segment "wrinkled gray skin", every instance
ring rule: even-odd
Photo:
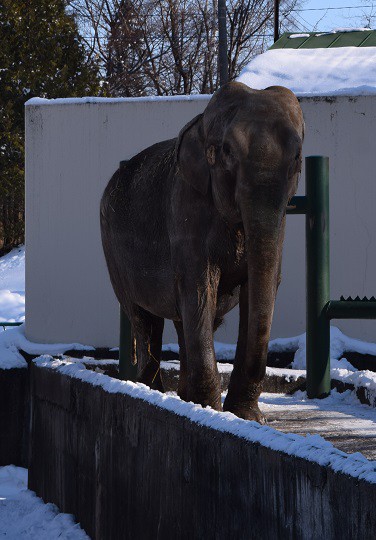
[[[181,130],[178,138],[156,144],[135,156],[111,178],[101,201],[101,224],[103,247],[113,288],[119,301],[131,320],[140,381],[154,388],[163,390],[159,369],[164,319],[173,319],[178,334],[181,365],[178,393],[182,399],[221,410],[219,377],[214,354],[213,334],[225,314],[240,303],[239,335],[234,368],[223,408],[245,419],[264,421],[257,404],[265,372],[267,351],[276,293],[280,280],[281,258],[284,235],[286,206],[296,191],[301,165],[301,151],[304,125],[301,109],[293,93],[282,87],[271,87],[261,91],[251,89],[240,83],[230,82],[215,93],[203,114],[196,117]]]

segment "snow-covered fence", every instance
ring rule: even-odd
[[[66,364],[42,356],[32,366],[32,423],[29,486],[46,501],[57,503],[61,511],[73,513],[92,539],[177,538],[240,538],[338,538],[376,538],[376,472],[373,463],[358,455],[347,455],[319,437],[284,434],[271,428],[185,402],[176,397],[149,390],[144,386],[117,380],[86,370],[79,364]]]

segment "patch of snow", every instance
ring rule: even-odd
[[[376,373],[372,371],[366,370],[361,371],[353,370],[348,370],[345,368],[331,368],[331,378],[337,380],[354,385],[355,388],[363,387],[367,390],[369,398],[376,400]]]
[[[9,253],[0,258],[0,289],[8,289],[19,292],[24,291],[25,279],[25,246],[22,245],[14,249]]]
[[[161,361],[160,363],[160,367],[165,370],[180,370],[180,361],[176,360],[171,360],[173,361]]]
[[[296,351],[299,347],[299,341],[302,336],[295,336],[288,338],[278,338],[270,341],[268,348],[269,352],[277,352],[275,353]]]
[[[283,377],[288,382],[292,381],[296,381],[300,378],[306,378],[306,370],[302,370],[285,368],[273,368],[266,366],[266,375],[271,376]]]
[[[131,98],[127,97],[112,98],[98,97],[64,98],[59,98],[51,99],[36,97],[29,99],[24,106],[57,105],[69,105],[73,104],[80,105],[87,104],[110,103],[139,102],[162,101],[160,102],[179,101],[201,101],[199,100],[207,101],[209,96],[208,95],[194,94],[188,95],[166,96],[156,96],[134,97]]]
[[[234,367],[232,363],[219,363],[217,364],[218,372],[221,373],[230,373],[233,371],[233,367]]]
[[[308,435],[304,437],[300,435],[282,433],[268,426],[262,426],[256,422],[243,420],[228,412],[218,412],[208,407],[204,408],[199,405],[182,401],[178,396],[163,394],[157,391],[151,390],[143,384],[126,381],[122,381],[85,369],[81,363],[65,363],[47,356],[43,356],[34,360],[36,366],[53,369],[63,374],[103,388],[106,392],[124,394],[140,399],[189,419],[194,422],[222,432],[227,432],[250,441],[287,454],[297,456],[317,463],[324,466],[328,466],[334,470],[369,482],[376,483],[376,461],[369,461],[360,454],[354,454],[350,455],[335,448],[330,442],[326,441],[319,435]]]
[[[364,342],[360,340],[349,337],[342,333],[337,327],[331,326],[330,329],[330,352],[331,364],[333,368],[345,367],[349,370],[355,371],[355,368],[346,360],[339,360],[345,352],[354,352],[376,356],[376,343]],[[296,369],[306,369],[306,334],[303,334],[294,338],[291,338],[291,342],[297,350],[296,351],[292,367]],[[275,347],[278,347],[278,342],[281,341],[285,346],[285,340],[276,340]]]
[[[330,35],[340,33],[361,32],[366,31],[368,32],[372,30],[369,28],[365,28],[361,27],[363,28],[337,28],[330,31],[312,34],[315,37],[319,37],[325,35]],[[308,33],[298,33],[294,34],[290,34],[289,39],[310,37],[312,35]]]
[[[0,537],[4,537],[8,540],[51,540],[59,538],[69,540],[89,540],[89,538],[79,525],[75,523],[72,515],[60,513],[58,508],[50,503],[46,504],[31,491],[27,489],[27,470],[22,468],[10,465],[0,468]]]
[[[368,354],[376,356],[376,344],[364,342],[349,337],[342,333],[337,327],[330,326],[330,361],[331,367],[330,372],[331,378],[346,383],[353,384],[355,388],[364,387],[367,389],[370,399],[376,400],[376,372],[366,370],[362,371],[358,371],[348,362],[346,358],[340,359],[345,352],[357,352],[361,354]],[[302,370],[306,370],[306,334],[297,337],[298,345],[298,349],[296,353],[292,364],[292,368]]]
[[[25,318],[25,294],[23,293],[13,292],[9,290],[0,290],[0,322],[23,322]]]
[[[22,322],[25,318],[25,246],[19,246],[6,255],[0,258],[0,322]]]
[[[342,28],[336,28],[329,32],[325,32],[325,34],[345,33],[357,32],[361,31],[359,32],[367,31],[367,32],[371,31],[371,28],[363,27],[355,28],[351,28],[346,27]]]
[[[24,332],[24,325],[8,329],[4,332],[0,332],[0,369],[27,368],[27,363],[19,352],[20,349],[29,354],[34,355],[46,354],[55,355],[61,355],[68,350],[94,350],[93,347],[76,343],[64,344],[40,344],[31,342],[26,339]]]
[[[279,85],[287,87],[299,96],[340,95],[359,95],[376,94],[376,49],[372,47],[335,47],[323,49],[276,49],[267,51],[251,60],[236,80],[245,84],[254,89],[262,89],[270,86]]]

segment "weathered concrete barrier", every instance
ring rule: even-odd
[[[29,396],[28,371],[26,367],[24,368],[0,369],[0,466],[11,464],[24,467],[27,466],[28,454],[28,412]]]
[[[64,366],[61,362],[39,359],[31,366],[32,396],[31,460],[29,471],[29,487],[46,501],[56,503],[63,512],[73,513],[93,540],[122,539],[267,539],[286,538],[309,539],[325,538],[358,539],[376,537],[376,465],[358,456],[349,456],[314,437],[282,434],[269,427],[241,420],[228,413],[217,413],[129,382],[123,382],[89,371],[78,365]]]

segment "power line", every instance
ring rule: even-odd
[[[357,6],[352,6],[332,7],[314,8],[296,9],[292,9],[288,11],[296,12],[317,11],[337,10],[348,9],[372,8],[376,8],[376,5],[359,5]]]

